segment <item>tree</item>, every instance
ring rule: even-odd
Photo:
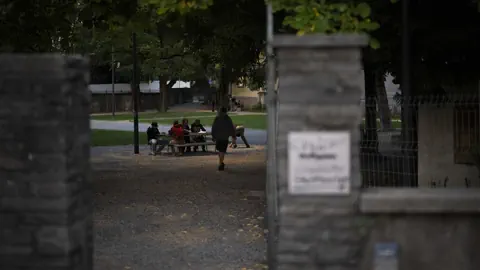
[[[185,79],[190,77],[198,71],[197,62],[193,55],[185,45],[183,33],[183,17],[178,12],[158,13],[159,7],[152,3],[143,3],[139,5],[130,6],[128,13],[122,16],[110,15],[104,15],[102,27],[91,27],[91,41],[86,43],[87,51],[93,52],[93,57],[95,65],[110,65],[111,56],[114,52],[116,60],[122,63],[120,72],[132,72],[132,66],[133,60],[131,52],[132,43],[131,36],[133,32],[137,33],[138,55],[138,61],[140,68],[140,74],[143,79],[159,79],[162,96],[162,101],[158,108],[162,111],[166,111],[168,107],[168,95],[169,91],[179,78]]]
[[[319,1],[297,0],[271,0],[272,6],[275,11],[283,10],[288,13],[283,23],[286,26],[296,30],[298,35],[302,35],[310,33],[323,33],[327,34],[344,33],[368,33],[377,30],[380,26],[378,22],[372,20],[372,10],[369,4],[363,1],[359,2],[355,1]],[[375,70],[378,66],[375,62],[373,57],[367,57],[375,54],[371,49],[377,49],[381,46],[379,42],[376,38],[370,37],[370,49],[367,50],[367,55],[364,59],[365,89],[365,103],[366,119],[365,124],[366,136],[365,140],[368,144],[365,149],[375,152],[378,152],[378,140],[376,116],[376,76],[379,72]]]
[[[74,1],[61,1],[47,0],[43,1],[29,0],[19,0],[15,1],[3,1],[0,5],[0,32],[3,36],[0,40],[0,52],[70,52],[72,45],[72,38],[75,27],[77,24],[78,16],[81,9],[81,5]]]
[[[256,0],[234,1],[236,0],[216,0],[206,10],[200,10],[187,14],[187,37],[189,42],[202,60],[202,64],[207,75],[214,78],[217,83],[217,104],[223,106],[227,106],[227,99],[228,89],[230,84],[247,75],[253,65],[258,63],[265,46],[265,6],[263,2]]]
[[[480,14],[478,10],[478,1],[463,0],[457,1],[453,4],[428,0],[423,1],[411,1],[410,11],[412,52],[411,59],[413,77],[411,82],[415,82],[412,88],[412,95],[428,94],[431,90],[441,86],[450,89],[454,86],[459,86],[477,77],[478,71],[476,64],[479,60],[478,45],[476,38],[480,36],[480,28],[476,26],[480,21]],[[400,68],[401,55],[394,55],[391,60],[391,65],[389,69],[399,82],[402,76]],[[397,39],[396,49],[400,48],[400,39]],[[446,20],[447,17],[455,17],[455,20]],[[430,12],[433,5],[436,12]]]
[[[162,16],[155,16],[155,14],[150,14],[151,22],[150,27],[145,29],[144,39],[140,40],[140,53],[142,57],[142,73],[151,77],[159,79],[162,98],[161,111],[167,111],[169,103],[169,98],[168,94],[179,78],[184,79],[190,79],[194,78],[198,71],[198,62],[186,43],[183,35],[184,31],[184,22],[183,17],[178,14],[166,14]]]
[[[385,83],[387,74],[377,69],[376,80],[376,85],[377,95],[376,95],[378,103],[378,110],[380,117],[380,121],[382,129],[387,130],[392,130],[392,122],[391,111],[389,106],[388,97],[386,92],[386,88]]]
[[[371,8],[366,2],[346,1],[332,1],[284,0],[270,0],[274,11],[285,10],[288,14],[284,20],[283,24],[296,30],[298,35],[302,35],[308,33],[324,33],[328,34],[339,33],[367,33],[375,30],[379,28],[379,24],[371,20]],[[371,38],[370,44],[374,49],[380,46],[378,42],[375,38]]]

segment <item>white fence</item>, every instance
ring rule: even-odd
[[[140,83],[139,88],[140,86],[140,92],[145,93],[156,93],[160,92],[160,85],[159,81],[153,81],[149,83]],[[89,84],[89,88],[92,93],[112,93],[112,84]],[[126,83],[120,84],[114,84],[115,89],[115,93],[127,93],[131,92],[131,85]],[[177,81],[172,88],[190,88],[190,82]]]

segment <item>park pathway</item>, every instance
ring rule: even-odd
[[[265,253],[264,230],[264,198],[258,194],[263,194],[265,183],[265,156],[263,148],[237,149],[227,156],[227,169],[223,172],[216,171],[216,157],[213,153],[194,156],[175,157],[169,156],[147,156],[147,148],[141,147],[141,155],[135,157],[130,146],[98,147],[91,149],[94,187],[95,270],[163,270],[169,269],[218,270],[265,269],[263,264]]]

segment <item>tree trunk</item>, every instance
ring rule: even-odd
[[[376,94],[376,79],[375,72],[369,68],[365,68],[364,72],[365,84],[365,113],[366,111],[365,120],[365,132],[364,145],[366,152],[378,152],[378,144],[377,121],[377,117]]]
[[[220,74],[219,87],[218,85],[217,94],[217,100],[216,104],[217,104],[216,108],[221,108],[223,107],[228,108],[229,98],[228,99],[229,88],[229,84],[230,80],[229,80],[227,75],[226,68],[222,67]]]
[[[168,81],[167,77],[164,77],[160,76],[159,78],[159,82],[161,97],[161,101],[160,112],[167,112],[169,105],[169,93],[172,88],[178,80],[176,79],[170,79],[172,80]]]
[[[168,108],[168,90],[167,79],[163,77],[159,77],[159,82],[161,98],[160,103],[161,101],[160,108],[160,112],[167,112]]]
[[[376,77],[376,86],[378,105],[378,109],[380,118],[381,128],[384,130],[389,130],[393,127],[392,126],[391,112],[389,107],[385,84],[385,74],[380,70],[379,69],[375,75]]]

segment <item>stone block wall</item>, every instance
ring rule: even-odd
[[[478,229],[480,225],[480,190],[474,188],[470,189],[428,188],[383,188],[381,189],[367,189],[362,192],[359,209],[363,216],[363,230],[369,233],[362,245],[363,256],[358,269],[365,270],[375,269],[375,245],[379,243],[396,243],[399,247],[397,255],[398,261],[397,270],[422,270],[426,269],[445,270],[459,269],[466,270],[480,269],[480,258],[477,254],[480,247],[480,233]]]
[[[277,166],[279,193],[279,227],[277,263],[279,270],[311,269],[334,270],[358,269],[358,264],[361,259],[362,251],[361,247],[365,237],[361,232],[361,227],[358,223],[356,207],[360,191],[359,144],[360,137],[358,127],[362,118],[362,109],[358,103],[364,92],[361,59],[361,47],[367,42],[364,36],[328,36],[314,35],[300,37],[292,36],[277,36],[274,41],[278,57],[278,69],[281,87],[278,96],[278,119]],[[351,135],[351,194],[344,196],[304,195],[293,195],[288,192],[288,148],[287,136],[290,131],[349,131]]]
[[[0,55],[0,269],[5,270],[61,270],[93,270],[92,261],[93,246],[92,241],[92,198],[89,171],[90,132],[89,127],[90,94],[88,90],[88,62],[81,58],[56,55]]]
[[[369,232],[367,240],[363,245],[363,255],[360,270],[375,270],[375,244],[380,243],[396,243],[400,247],[398,255],[398,270],[457,270],[475,270],[480,268],[480,258],[477,253],[480,246],[480,233],[478,229],[480,225],[480,215],[476,215],[456,213],[416,214],[394,213],[384,213],[383,215],[371,215],[371,224],[367,227]]]

